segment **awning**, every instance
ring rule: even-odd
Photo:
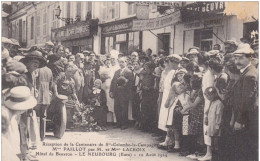
[[[181,21],[181,15],[180,11],[177,11],[173,13],[166,16],[156,18],[152,19],[142,20],[134,20],[133,23],[133,31],[140,31],[149,30],[153,30],[157,29],[162,28],[173,25]]]
[[[98,24],[97,26],[98,22],[97,20],[92,20],[88,21],[83,21],[73,24],[61,27],[56,29],[52,29],[52,41],[63,41],[77,39],[81,38],[88,37],[95,34],[97,32]]]
[[[117,34],[129,32],[134,31],[132,30],[133,24],[133,20],[137,18],[135,17],[129,17],[131,18],[127,18],[119,20],[106,23],[100,24],[101,28],[102,27],[101,31],[102,35],[106,35]]]
[[[63,41],[62,40],[61,44],[69,48],[73,47],[74,46],[84,46],[92,49],[93,41],[92,37],[86,37],[82,38],[73,40]]]

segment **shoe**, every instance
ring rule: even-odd
[[[204,156],[204,157],[197,159],[200,161],[207,161],[212,159],[212,156]]]
[[[152,137],[160,137],[160,135],[156,133],[152,134]]]
[[[163,136],[160,137],[155,140],[162,142],[165,140],[165,137]]]
[[[190,154],[192,155],[185,156],[191,159],[198,159],[200,157],[195,154]]]
[[[39,160],[35,157],[37,156],[32,155],[28,153],[22,157],[22,160],[25,161],[29,160],[30,161],[37,161]]]
[[[182,151],[184,152],[180,152],[179,155],[180,156],[184,157],[185,155],[185,157],[189,155],[190,153],[187,151]]]
[[[163,150],[167,150],[167,148],[168,146],[158,144],[157,147],[159,149]]]
[[[191,154],[186,156],[187,158],[191,158],[194,154]]]
[[[174,148],[170,148],[172,149],[168,149],[167,152],[171,153],[180,152],[180,148],[176,149]]]

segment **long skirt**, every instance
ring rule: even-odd
[[[169,108],[167,108],[165,107],[165,103],[167,99],[169,91],[170,90],[166,91],[168,90],[164,90],[164,92],[162,98],[160,112],[159,117],[158,128],[164,131],[167,131],[166,125],[167,119]]]
[[[208,126],[204,124],[203,123],[204,140],[205,144],[209,146],[211,145],[211,137],[207,135],[206,134],[207,129],[208,131]],[[209,107],[209,105],[210,101],[206,99],[205,99],[204,114],[203,122],[205,122],[206,115],[205,112],[208,111]]]

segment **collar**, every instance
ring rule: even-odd
[[[250,65],[251,67],[251,61],[247,66],[241,69],[240,68],[240,73],[243,73]]]

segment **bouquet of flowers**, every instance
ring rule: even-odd
[[[85,130],[90,132],[93,131],[98,131],[103,130],[97,123],[92,115],[94,108],[93,106],[89,105],[85,105],[84,103],[80,103],[78,107],[78,109],[74,114],[73,119],[74,125],[76,128],[79,127],[84,127]]]

